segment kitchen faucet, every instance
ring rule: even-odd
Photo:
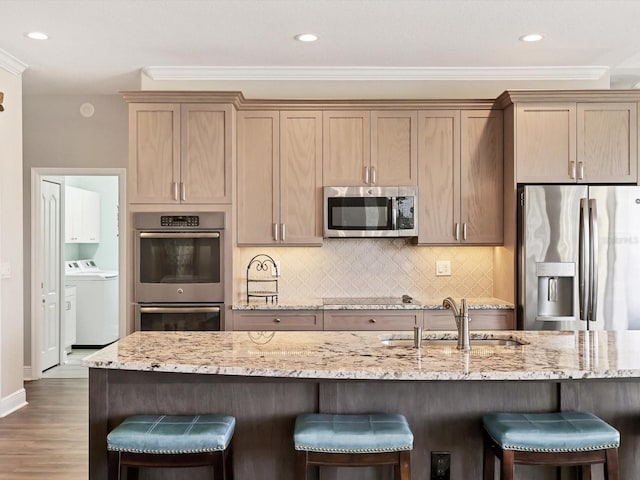
[[[443,300],[443,307],[450,309],[453,312],[458,332],[458,336],[457,349],[462,350],[466,352],[470,351],[469,317],[466,299],[462,298],[460,308],[452,297],[448,297]]]

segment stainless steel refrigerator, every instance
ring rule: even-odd
[[[519,188],[518,235],[518,311],[520,328],[532,330],[617,330],[640,329],[640,186],[535,185]]]

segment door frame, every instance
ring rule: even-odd
[[[31,171],[31,267],[30,303],[31,307],[30,332],[31,360],[30,375],[25,375],[32,380],[41,379],[41,368],[40,347],[42,340],[40,302],[40,286],[42,282],[40,264],[42,260],[39,247],[42,235],[40,223],[40,205],[39,200],[41,193],[40,183],[44,177],[85,176],[113,176],[118,177],[118,200],[119,204],[118,225],[119,236],[118,240],[119,298],[119,333],[118,338],[122,338],[127,333],[126,298],[127,273],[126,264],[127,253],[126,230],[126,168],[41,168],[33,167]],[[61,223],[60,227],[61,241],[61,249],[64,249],[64,212],[61,212]],[[64,270],[61,268],[61,302],[64,298]],[[61,362],[63,359],[63,347],[60,351]],[[61,335],[64,329],[60,328]]]

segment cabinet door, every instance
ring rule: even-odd
[[[323,111],[323,186],[362,186],[367,185],[370,178],[368,171],[370,163],[370,111]]]
[[[502,111],[497,110],[479,111],[461,111],[461,199],[462,243],[479,244],[501,244],[503,240],[503,118]]]
[[[81,243],[82,227],[82,204],[83,200],[82,195],[82,190],[78,188],[66,185],[65,186],[64,208],[65,230],[65,243]]]
[[[99,193],[97,192],[82,190],[82,228],[81,241],[85,243],[99,243],[100,239],[101,227],[100,223],[101,219],[101,198]]]
[[[387,186],[408,186],[417,184],[417,113],[413,111],[373,111],[371,115],[371,158],[370,181],[372,185]]]
[[[250,312],[236,313],[234,316],[234,330],[244,331],[301,330],[323,330],[323,311],[271,311],[269,312]]]
[[[494,310],[470,310],[470,330],[515,330],[513,310],[506,310],[496,309]],[[433,310],[424,312],[424,326],[425,330],[456,330],[455,320],[451,311],[447,310]]]
[[[232,129],[230,125],[231,111],[231,106],[212,104],[187,104],[181,106],[181,175],[180,196],[183,203],[197,204],[204,203],[231,203],[231,139]]]
[[[422,312],[418,310],[408,311],[373,310],[371,311],[349,311],[331,312],[325,311],[324,326],[325,330],[404,330],[413,333],[413,325],[422,325]]]
[[[460,112],[452,110],[419,111],[418,175],[419,197],[419,223],[418,244],[438,244],[459,243],[460,227],[460,181]]]
[[[237,142],[238,180],[237,222],[238,226],[238,244],[253,245],[273,244],[277,242],[274,233],[274,228],[279,222],[279,195],[273,193],[279,191],[279,113],[271,111],[241,111],[238,115],[238,138]]]
[[[610,182],[622,182],[637,183],[637,139],[638,135],[637,124],[637,103],[582,103],[577,105],[577,175],[579,183]]]
[[[516,164],[516,179],[518,183],[563,183],[576,181],[576,105],[572,103],[557,103],[529,104],[523,103],[516,106],[515,146]]]
[[[282,111],[280,115],[280,225],[281,242],[287,244],[322,245],[322,112]]]
[[[129,197],[131,203],[179,203],[178,189],[180,176],[180,106],[176,104],[164,104],[129,104],[129,136],[130,140],[129,149]]]

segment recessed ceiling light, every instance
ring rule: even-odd
[[[29,38],[36,40],[45,40],[49,38],[47,34],[40,32],[30,32],[25,35]]]
[[[318,40],[318,36],[312,33],[303,33],[295,36],[294,38],[299,41],[304,42],[313,42],[317,40]]]
[[[542,35],[538,34],[528,34],[520,37],[519,40],[526,42],[535,42],[540,41],[543,37]]]

